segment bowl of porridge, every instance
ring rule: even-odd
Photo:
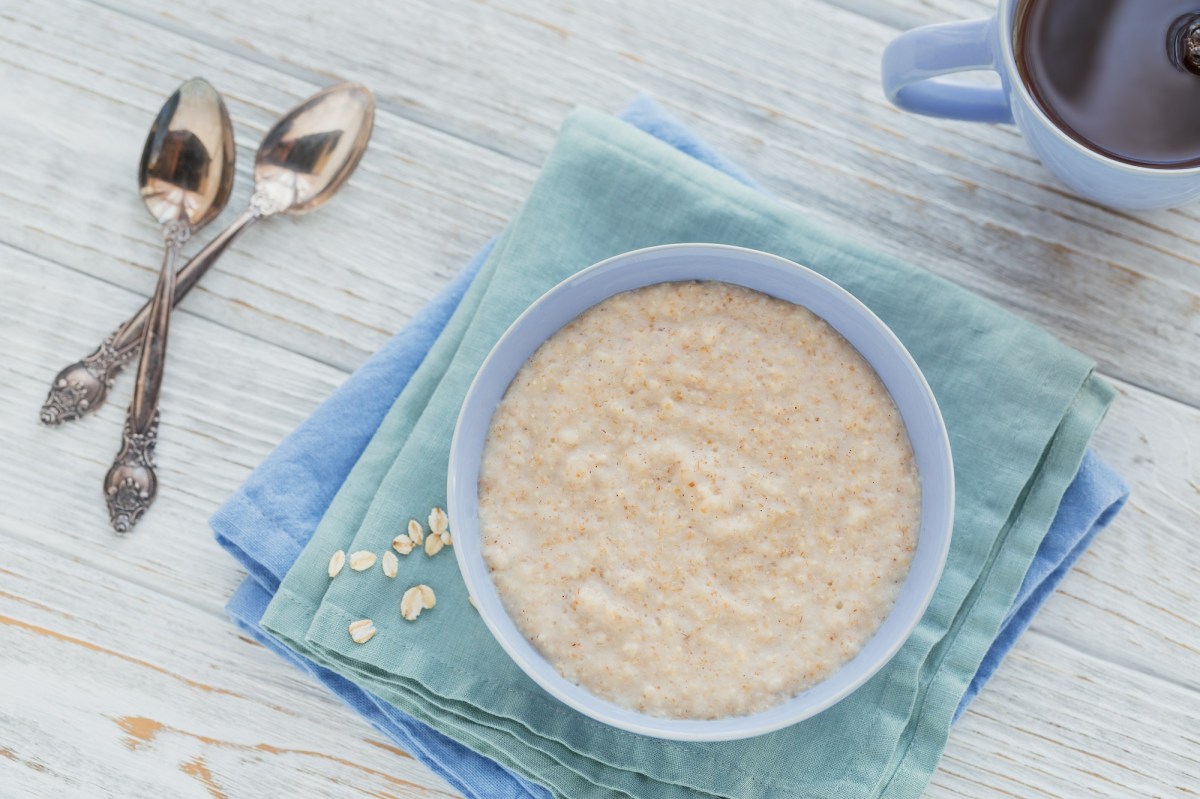
[[[467,394],[451,446],[447,498],[459,567],[481,618],[510,657],[549,694],[594,719],[635,733],[680,740],[727,740],[763,734],[810,717],[846,696],[886,664],[912,632],[934,593],[950,544],[954,487],[949,441],[936,401],[920,370],[896,336],[849,292],[807,268],[768,253],[721,245],[683,244],[636,250],[591,266],[550,290],[514,322],[489,353]]]

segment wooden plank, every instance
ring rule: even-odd
[[[166,10],[146,0],[127,0],[119,9],[166,30],[197,36],[228,52],[296,73],[335,73],[377,85],[384,108],[533,163],[542,159],[566,110],[580,101],[615,110],[640,86],[647,87],[783,196],[842,233],[920,263],[1007,306],[1099,359],[1107,372],[1195,405],[1200,399],[1200,275],[1195,252],[1200,230],[1197,220],[1171,212],[1128,214],[1104,209],[1071,196],[1037,163],[1013,129],[927,120],[893,110],[880,94],[876,56],[898,29],[817,1],[786,7],[768,0],[749,0],[735,15],[699,4],[682,13],[670,4],[625,2],[596,8],[538,0],[349,6],[329,21],[321,41],[312,43],[306,19],[279,17],[268,4],[218,2]]]
[[[1087,656],[1034,632],[1029,634],[954,729],[929,796],[1006,797],[1078,797],[1091,795],[1133,797],[1195,797],[1200,789],[1200,740],[1194,720],[1200,710],[1200,693]]]
[[[0,680],[6,688],[0,708],[0,782],[5,796],[82,797],[274,797],[285,795],[406,799],[430,799],[459,795],[420,764],[398,750],[354,714],[263,647],[238,635],[226,619],[192,602],[172,599],[129,578],[95,569],[86,556],[64,556],[15,537],[4,537],[5,562],[0,600]],[[206,572],[202,562],[195,576],[225,578],[231,564]]]
[[[1200,528],[1200,472],[1196,461],[1200,448],[1200,411],[1162,398],[1127,384],[1118,384],[1119,395],[1092,446],[1129,481],[1133,491],[1128,505],[1085,554],[1035,620],[1033,628],[1092,656],[1200,691],[1200,542],[1194,531]]]
[[[991,0],[889,0],[885,3],[878,0],[824,0],[831,4],[891,27],[906,29],[923,25],[951,22],[960,19],[990,18],[995,12],[997,3]]]

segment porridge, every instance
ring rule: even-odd
[[[503,603],[521,631],[563,676],[602,698],[641,712],[663,717],[709,719],[755,713],[785,701],[832,674],[855,655],[887,616],[906,577],[919,530],[920,483],[903,421],[875,372],[849,343],[808,310],[748,289],[717,282],[664,283],[616,295],[588,310],[544,343],[518,373],[494,413],[479,478],[479,519],[484,556]]]

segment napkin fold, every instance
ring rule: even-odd
[[[573,114],[526,205],[492,252],[485,251],[407,328],[374,357],[262,465],[212,520],[219,539],[252,573],[230,605],[231,613],[258,638],[260,621],[305,660],[292,658],[467,795],[546,795],[533,779],[566,796],[600,786],[631,795],[787,795],[908,796],[920,791],[937,761],[952,715],[970,698],[1074,559],[1123,503],[1124,486],[1083,447],[1112,395],[1084,358],[977,297],[906,265],[830,238],[789,211],[701,163],[732,169],[644,99],[628,116],[660,141],[591,111]],[[917,631],[894,661],[856,694],[815,719],[762,738],[725,744],[674,744],[617,732],[560,706],[524,677],[499,650],[468,605],[452,557],[401,565],[438,589],[438,608],[414,624],[401,622],[390,592],[362,581],[329,581],[323,570],[335,548],[385,549],[405,522],[444,502],[445,453],[464,387],[497,336],[529,302],[561,278],[603,257],[648,244],[692,240],[722,241],[770,250],[798,260],[844,284],[891,325],[926,371],[948,421],[960,490],[954,546],[939,592]],[[351,645],[345,630],[350,618],[373,617],[381,631],[366,647]],[[463,748],[462,742],[513,770]]]

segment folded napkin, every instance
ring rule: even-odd
[[[980,684],[1073,559],[1120,505],[1125,489],[1107,467],[1088,457],[1073,480],[1086,440],[1111,396],[1083,358],[983,301],[907,266],[831,239],[782,208],[622,124],[585,111],[571,118],[528,203],[459,303],[480,259],[272,455],[212,521],[218,536],[252,571],[230,608],[252,630],[284,571],[296,560],[263,621],[289,645],[378,693],[377,697],[310,662],[301,662],[377,725],[470,795],[527,795],[541,791],[406,717],[396,706],[564,795],[603,785],[631,795],[684,795],[684,786],[719,795],[912,795],[926,782],[971,678]],[[439,608],[411,625],[399,621],[395,597],[354,590],[362,581],[328,581],[324,571],[330,551],[340,548],[384,549],[408,519],[443,501],[446,445],[465,383],[506,323],[553,282],[593,261],[636,246],[680,240],[724,241],[772,250],[805,263],[845,284],[893,326],[922,365],[944,409],[956,457],[960,494],[954,548],[939,592],[919,629],[890,666],[849,699],[806,723],[750,742],[674,745],[606,729],[558,705],[511,666],[468,607],[451,557],[421,563],[421,579],[438,588]],[[637,123],[703,161],[713,160],[693,139],[643,102],[632,115]],[[381,633],[363,648],[350,644],[345,625],[361,615],[374,618]],[[326,504],[330,506],[308,550],[296,557]],[[329,498],[361,451],[361,457],[331,505]],[[381,425],[379,418],[406,385]]]

